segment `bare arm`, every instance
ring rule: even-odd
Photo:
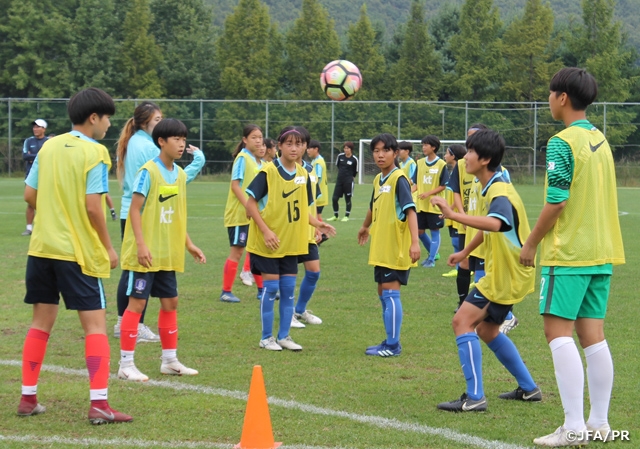
[[[455,192],[453,193],[454,203],[454,207],[458,212],[465,213],[462,200],[460,193]]]
[[[443,191],[447,187],[443,186],[440,186],[430,191],[423,193],[418,196],[421,199],[425,199],[431,196],[436,195]]]
[[[320,232],[325,234],[330,237],[335,236],[336,232],[335,228],[327,223],[323,222],[319,220],[313,215],[309,214],[309,221],[310,225],[315,227]]]
[[[37,190],[27,185],[28,186],[25,186],[24,196],[24,200],[35,210],[36,209],[37,195]]]
[[[368,209],[367,214],[361,228],[358,232],[358,241],[361,246],[367,243],[369,236],[369,229],[371,225],[372,221],[372,213],[371,209]]]
[[[85,206],[91,225],[96,231],[101,242],[109,254],[110,264],[111,269],[115,268],[118,263],[118,258],[117,254],[112,246],[106,223],[106,219],[103,212],[102,199],[102,194],[89,194],[85,196]]]
[[[460,251],[449,256],[447,262],[449,266],[456,266],[456,264],[461,263],[468,258],[470,253],[474,250],[480,245],[481,245],[484,239],[484,236],[482,232],[478,232],[470,242]]]
[[[536,250],[538,245],[544,237],[554,226],[565,207],[567,202],[565,201],[556,204],[548,203],[548,202],[544,204],[542,211],[534,227],[522,248],[520,258],[520,262],[526,266],[534,266]]]
[[[413,263],[420,259],[420,249],[418,233],[419,233],[417,222],[417,215],[415,209],[411,208],[408,209],[406,214],[407,216],[408,225],[411,236],[410,256]]]
[[[186,248],[189,252],[194,258],[197,263],[202,263],[202,264],[206,263],[206,258],[202,251],[198,247],[194,245],[190,238],[189,234],[187,232],[185,244]]]
[[[145,201],[145,196],[135,192],[133,193],[130,207],[129,218],[137,246],[137,251],[138,263],[146,268],[150,268],[152,265],[152,256],[144,241],[141,219],[141,211]]]
[[[443,197],[435,197],[430,200],[432,204],[439,207],[444,217],[474,228],[483,231],[499,232],[503,222],[498,218],[486,216],[471,216],[458,212],[454,212],[447,202]]]

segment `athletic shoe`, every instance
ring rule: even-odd
[[[32,231],[28,230],[26,230],[21,233],[22,236],[30,236],[32,233]]]
[[[257,293],[257,299],[260,300],[262,299],[263,289],[258,288]]]
[[[459,399],[454,401],[448,402],[444,402],[437,405],[438,409],[446,411],[460,412],[477,411],[487,411],[487,400],[485,396],[484,396],[478,400],[474,400],[468,397],[465,392]]]
[[[394,349],[387,345],[386,340],[380,345],[369,348],[365,351],[365,355],[374,356],[385,357],[389,357],[398,356],[402,353],[402,348],[400,344]]]
[[[120,326],[120,320],[118,323],[114,325],[114,338],[120,338],[121,329]]]
[[[88,418],[91,424],[98,425],[104,424],[115,423],[132,422],[133,418],[130,416],[120,412],[113,410],[109,405],[105,409],[92,406],[91,407],[88,414]]]
[[[312,314],[313,313],[309,310],[305,310],[302,314],[294,313],[294,317],[307,323],[308,324],[312,324],[316,325],[318,324],[322,324],[322,320],[318,317]]]
[[[453,269],[450,271],[442,274],[442,277],[456,277],[458,272],[457,269]]]
[[[248,286],[252,286],[254,281],[253,274],[249,271],[245,271],[243,270],[240,274],[240,278],[243,284]]]
[[[550,447],[582,446],[587,444],[589,442],[586,438],[586,429],[578,432],[566,429],[560,425],[554,433],[541,437],[537,438],[533,440],[534,444]]]
[[[386,344],[386,339],[385,339],[378,345],[370,346],[366,348],[366,351],[374,349]]]
[[[149,327],[142,323],[138,323],[138,330],[137,343],[146,342],[160,342],[160,337],[152,331]]]
[[[435,261],[434,261],[427,259],[426,260],[422,262],[421,266],[425,268],[431,268],[435,267]]]
[[[280,293],[281,292],[277,291],[275,296],[275,300],[279,300],[280,298]]]
[[[36,402],[28,402],[21,398],[17,412],[18,416],[22,416],[23,417],[35,415],[45,413],[46,407]]]
[[[606,424],[600,428],[596,429],[587,424],[587,437],[589,441],[597,441],[604,442],[613,441],[613,435],[609,424]]]
[[[538,402],[542,400],[542,395],[541,391],[539,387],[537,387],[533,390],[527,392],[518,386],[515,390],[505,393],[501,394],[498,396],[500,399],[511,400],[518,400],[528,402]]]
[[[500,325],[499,331],[504,334],[508,333],[516,327],[518,326],[519,322],[519,320],[513,315],[512,319],[506,320]]]
[[[351,219],[347,216],[344,217],[339,221],[343,222],[347,222]]]
[[[282,347],[277,343],[276,342],[275,338],[273,336],[266,339],[260,340],[259,345],[262,348],[273,351],[281,351]]]
[[[127,365],[123,366],[121,364],[117,375],[118,379],[133,381],[141,382],[145,382],[149,380],[148,376],[147,376],[139,371],[136,366],[132,363],[131,365]]]
[[[334,216],[329,218],[325,221],[330,222],[337,221],[338,219],[338,217],[336,216]]]
[[[437,253],[434,259],[435,261],[440,260],[441,257],[439,253]]]
[[[297,314],[294,313],[292,317],[291,326],[289,327],[294,328],[305,328],[306,326],[298,320],[296,316]]]
[[[194,369],[189,368],[185,366],[180,362],[177,359],[171,362],[162,362],[160,370],[161,374],[170,375],[176,375],[180,376],[185,375],[193,376],[194,375],[198,375],[198,371]]]
[[[236,297],[233,293],[229,292],[226,292],[222,291],[219,298],[222,302],[236,303],[240,303],[240,299]]]
[[[302,346],[294,342],[290,336],[288,336],[283,339],[281,339],[277,340],[277,344],[282,348],[287,349],[293,351],[300,351],[303,349]]]

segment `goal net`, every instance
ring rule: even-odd
[[[373,179],[380,171],[375,162],[370,147],[371,139],[359,139],[359,151],[358,155],[359,161],[358,180],[358,184],[362,184],[372,182]],[[424,157],[422,150],[422,145],[421,140],[403,140],[413,144],[413,149],[411,153],[411,157],[416,160]],[[437,155],[442,158],[447,147],[452,144],[465,144],[465,140],[442,140],[440,148]]]

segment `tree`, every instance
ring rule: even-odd
[[[455,64],[455,59],[451,47],[451,38],[455,35],[460,33],[459,23],[460,19],[460,9],[455,3],[444,3],[436,15],[429,23],[429,30],[435,46],[435,50],[439,53],[443,72],[446,74],[454,72]]]

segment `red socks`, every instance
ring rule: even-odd
[[[246,253],[246,255],[243,267],[243,271],[250,271],[250,254],[248,253]]]
[[[29,328],[24,342],[22,364],[22,386],[34,387],[37,386],[40,371],[45,354],[49,336],[47,332],[32,328]]]
[[[223,284],[223,288],[222,288],[224,292],[231,292],[234,281],[237,273],[238,263],[231,260],[227,259],[224,267]]]
[[[177,349],[178,332],[177,321],[177,311],[165,311],[160,308],[159,314],[158,325],[161,344],[163,350],[173,350]]]
[[[120,349],[126,351],[134,351],[136,345],[138,330],[138,325],[140,321],[141,314],[125,310],[122,318],[121,325]]]
[[[99,390],[106,389],[108,385],[110,360],[110,349],[107,336],[104,334],[91,334],[86,336],[85,343],[85,351],[86,363],[89,374],[90,384],[90,390]]]
[[[257,288],[261,289],[264,287],[263,283],[263,279],[261,275],[253,275]]]

